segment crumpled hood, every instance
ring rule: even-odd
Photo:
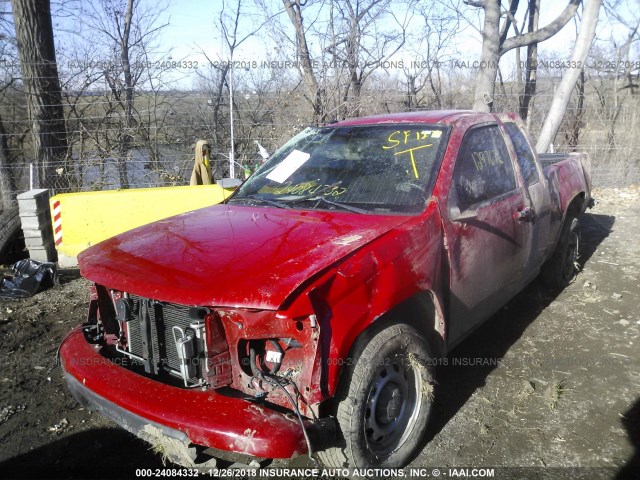
[[[78,258],[81,274],[90,280],[107,287],[154,299],[188,305],[198,305],[277,309],[292,292],[306,280],[330,266],[345,256],[406,221],[410,217],[369,215],[330,211],[307,211],[223,205],[216,205],[159,221],[113,237],[83,251]]]

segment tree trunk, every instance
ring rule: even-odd
[[[130,63],[129,54],[129,40],[133,14],[133,8],[134,0],[128,0],[127,4],[127,8],[124,21],[124,29],[121,41],[121,50],[120,54],[123,70],[125,82],[125,103],[126,123],[128,128],[132,127],[133,119],[133,80]]]
[[[440,76],[440,71],[439,67],[430,67],[428,70],[428,79],[431,90],[434,96],[435,101],[435,105],[437,109],[442,109],[443,102],[442,99],[442,82]],[[437,75],[437,81],[438,82],[434,83],[434,78],[433,71],[435,68]]]
[[[313,68],[305,34],[301,10],[301,4],[300,0],[283,0],[283,3],[296,32],[296,41],[298,61],[300,63],[303,78],[308,91],[308,99],[311,104],[314,111],[314,120],[317,125],[324,120],[324,114],[322,106],[322,93],[319,87]]]
[[[475,95],[473,109],[477,111],[486,112],[491,112],[493,105],[493,97],[495,85],[495,81],[499,59],[499,31],[500,9],[498,0],[485,0],[484,5],[484,27],[482,35],[483,39],[483,45],[480,66],[476,82]]]
[[[9,162],[9,151],[7,141],[7,136],[1,116],[0,119],[0,196],[1,206],[5,209],[11,208],[15,203],[15,197],[16,189],[15,180],[12,173]]]
[[[563,117],[572,92],[575,86],[581,71],[586,60],[594,38],[600,7],[603,0],[591,0],[585,4],[578,35],[571,60],[571,64],[576,64],[576,68],[570,68],[565,72],[555,93],[548,113],[540,133],[536,147],[538,152],[543,153],[547,151],[557,132]]]
[[[529,117],[531,101],[535,95],[536,91],[537,71],[537,43],[533,43],[527,47],[526,77],[524,91],[520,101],[520,108],[519,113],[524,121]],[[538,29],[539,16],[540,0],[530,0],[529,7],[529,17],[528,32],[533,32]]]
[[[124,20],[123,31],[120,40],[120,58],[123,70],[125,86],[125,101],[124,105],[125,117],[124,131],[121,139],[118,159],[118,167],[120,186],[122,188],[129,188],[127,165],[129,159],[132,141],[133,137],[132,133],[133,125],[133,90],[134,88],[129,55],[129,40],[133,14],[134,0],[128,0]]]
[[[416,85],[416,76],[409,74],[407,74],[407,98],[405,102],[405,108],[409,111],[413,110],[417,105],[416,96],[417,98]]]
[[[524,34],[517,34],[510,38],[505,38],[508,30],[504,30],[501,37],[499,28],[500,16],[500,0],[485,0],[481,2],[476,2],[472,0],[466,0],[464,2],[475,6],[481,5],[484,10],[483,46],[479,72],[476,82],[474,105],[475,110],[487,112],[492,110],[494,87],[499,59],[507,52],[513,49],[538,43],[550,38],[561,30],[575,14],[582,0],[570,0],[568,4],[558,17],[546,26]],[[512,3],[512,7],[518,5]]]
[[[66,172],[64,169],[68,146],[60,85],[57,68],[49,0],[12,0],[13,13],[22,74],[34,145],[36,160],[44,173],[41,183],[42,187],[68,187],[71,172]]]
[[[582,120],[584,112],[585,86],[586,81],[584,69],[580,73],[579,80],[577,87],[578,96],[575,116],[572,127],[568,133],[567,138],[569,147],[572,152],[576,151],[578,146],[582,124]]]

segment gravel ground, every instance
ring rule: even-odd
[[[640,263],[638,235],[640,188],[594,191],[598,204],[582,218],[581,261],[585,267],[574,283],[561,292],[548,291],[537,280],[451,353],[447,365],[439,366],[435,408],[424,448],[409,468],[425,467],[424,475],[431,475],[433,468],[440,468],[443,477],[457,475],[449,467],[498,467],[493,478],[640,478],[640,318],[637,313],[640,302]],[[85,317],[88,283],[71,270],[62,272],[61,285],[25,300],[0,301],[0,467],[3,478],[134,478],[136,468],[162,468],[162,458],[147,445],[105,419],[80,407],[68,392],[55,361],[56,350],[65,334]],[[280,466],[306,465],[304,458],[275,464]]]

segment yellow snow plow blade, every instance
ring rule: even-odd
[[[56,195],[50,199],[50,204],[55,244],[59,254],[69,257],[74,257],[88,247],[108,238],[128,230],[174,215],[220,203],[232,193],[234,189],[227,189],[215,185],[181,186],[71,193]]]

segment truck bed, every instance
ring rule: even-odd
[[[582,164],[582,159],[587,156],[583,153],[574,152],[572,153],[546,153],[538,154],[538,158],[543,170],[550,166],[572,157],[579,157]]]
[[[579,213],[584,212],[589,204],[591,199],[590,195],[591,189],[590,159],[586,153],[553,153],[549,154],[539,154],[539,160],[543,168],[552,202],[558,207],[560,212],[566,213],[573,199],[580,198]]]

